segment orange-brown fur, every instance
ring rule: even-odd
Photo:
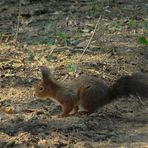
[[[134,74],[130,76],[124,76],[118,79],[113,85],[109,87],[104,81],[97,78],[89,75],[85,76],[85,75],[76,78],[68,83],[63,84],[58,82],[51,77],[49,70],[45,67],[41,67],[42,78],[43,78],[35,87],[35,92],[38,97],[45,97],[43,98],[49,97],[51,98],[60,104],[63,110],[63,113],[59,116],[63,117],[67,116],[72,113],[73,114],[77,113],[78,111],[78,105],[81,105],[88,113],[92,113],[96,111],[99,107],[101,107],[106,104],[111,102],[113,100],[122,96],[127,96],[130,94],[140,95],[141,96],[148,97],[148,75],[146,74],[138,73],[140,74]]]

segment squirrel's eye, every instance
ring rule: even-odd
[[[44,89],[41,87],[40,90],[41,91]]]

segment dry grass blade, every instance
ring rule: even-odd
[[[84,54],[88,48],[93,38],[99,23],[101,19],[101,16],[100,16],[96,24],[93,32],[88,42],[88,43],[83,51],[83,52],[80,57],[78,61],[78,64],[80,62]]]
[[[96,24],[93,32],[88,42],[81,55],[80,54],[80,58],[79,58],[76,66],[76,70],[75,73],[76,73],[78,69],[78,65],[82,58],[84,54],[87,50],[90,45],[91,42],[93,38],[97,28],[102,16],[100,16]]]
[[[16,30],[15,39],[15,43],[17,43],[18,37],[19,27],[20,23],[20,19],[21,7],[21,0],[19,0],[19,4],[18,17]]]

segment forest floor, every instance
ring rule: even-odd
[[[78,66],[77,76],[83,73],[89,73],[104,80],[110,85],[121,76],[141,71],[148,72],[148,52],[147,45],[143,44],[142,37],[148,37],[148,12],[147,8],[148,4],[145,0],[137,1],[118,0],[115,2],[106,0],[102,1],[80,0],[79,2],[75,0],[67,1],[63,1],[53,0],[49,1],[43,0],[42,3],[40,1],[26,0],[22,1],[20,17],[20,22],[18,34],[18,42],[16,45],[13,39],[15,38],[18,10],[18,4],[12,0],[2,0],[0,3],[0,64],[0,147],[35,147],[58,147],[56,148],[65,147],[85,148],[102,147],[106,148],[114,147],[121,147],[148,148],[148,99],[132,96],[126,98],[122,98],[99,109],[97,112],[90,115],[74,116],[59,118],[55,115],[61,114],[61,108],[49,99],[42,99],[34,96],[34,85],[41,76],[38,66],[45,65],[51,69],[54,78],[60,81],[66,81],[75,77],[76,66]],[[79,61],[82,53],[90,39],[96,24],[99,18],[98,26],[87,50],[82,57],[80,63]]]

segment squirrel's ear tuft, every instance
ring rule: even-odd
[[[46,82],[49,80],[50,73],[49,69],[45,66],[41,66],[40,68],[42,75],[43,81]]]

